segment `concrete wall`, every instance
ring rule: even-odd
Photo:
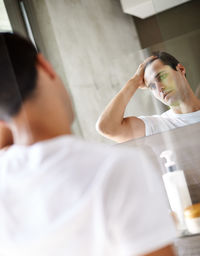
[[[101,141],[104,140],[95,130],[95,124],[100,114],[110,100],[120,89],[126,81],[132,76],[140,62],[144,59],[145,51],[141,51],[139,40],[132,17],[123,13],[120,4],[120,0],[66,0],[26,0],[26,6],[27,10],[35,36],[39,46],[54,66],[63,79],[72,96],[77,117],[77,121],[74,129],[75,133],[80,135],[89,140]],[[152,107],[152,101],[147,92],[138,92],[137,95],[128,107],[127,114],[137,114],[139,115],[144,113],[151,114],[155,112]]]

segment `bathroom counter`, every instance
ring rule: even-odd
[[[178,169],[184,170],[191,197],[193,203],[200,203],[200,159],[199,155],[200,149],[200,123],[192,125],[183,127],[175,129],[165,132],[129,141],[124,143],[118,144],[115,146],[119,146],[138,147],[143,148],[154,162],[160,175],[166,173],[164,165],[164,160],[160,158],[161,152],[165,150],[171,150],[175,152],[174,157]],[[200,256],[200,234],[196,235],[181,237],[177,238],[174,243],[178,253],[178,256]]]
[[[161,175],[167,172],[166,171],[164,165],[164,160],[160,158],[161,152],[165,150],[171,150],[175,152],[174,159],[177,165],[177,169],[182,169],[184,171],[189,189],[193,204],[200,202],[200,159],[199,155],[200,149],[200,123],[182,127],[165,132],[133,140],[123,143],[115,145],[118,146],[129,146],[127,147],[136,146],[144,149],[154,161],[157,166],[158,171]]]
[[[177,251],[178,256],[200,256],[200,234],[196,235],[188,236],[177,238],[174,244]]]

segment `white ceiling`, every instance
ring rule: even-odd
[[[138,17],[143,19],[151,16],[161,12],[169,9],[176,6],[184,3],[189,1],[191,0],[120,0],[121,2],[122,8],[125,13]]]

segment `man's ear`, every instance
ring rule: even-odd
[[[51,65],[40,52],[37,56],[37,65],[47,72],[51,78],[54,79],[56,77],[56,73]]]
[[[186,75],[186,71],[184,66],[180,63],[176,66],[176,67],[178,71],[180,71],[185,77]]]
[[[3,127],[8,127],[7,122],[2,119],[0,119],[0,126],[2,127],[5,126]]]

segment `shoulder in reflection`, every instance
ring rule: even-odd
[[[165,52],[156,52],[154,55],[148,58],[141,64],[139,66],[135,74],[128,81],[115,97],[111,101],[98,119],[96,127],[98,132],[104,136],[117,142],[124,142],[133,139],[158,133],[179,127],[199,122],[200,120],[200,101],[196,95],[194,94],[186,77],[186,71],[184,66],[173,56]],[[133,116],[125,117],[125,111],[128,104],[134,95],[138,88],[143,89],[149,89],[154,97],[169,107],[169,110],[160,115],[144,116]]]
[[[122,150],[115,147],[110,147],[85,142],[71,135],[71,127],[73,120],[73,113],[70,98],[61,80],[50,64],[41,54],[37,52],[32,43],[16,34],[0,33],[0,119],[12,132],[14,144],[6,150],[2,150],[0,156],[0,255],[14,256],[42,256],[63,255],[78,256],[82,255],[89,256],[102,255],[106,256],[139,255],[159,256],[163,255],[174,256],[172,244],[176,235],[175,228],[172,220],[168,213],[168,206],[160,179],[156,173],[153,161],[147,156],[147,152],[141,149]]]

